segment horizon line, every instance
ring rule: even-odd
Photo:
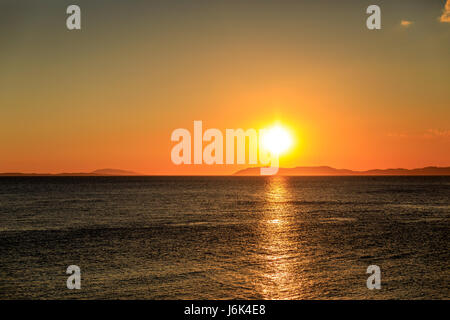
[[[319,166],[307,166],[285,167],[279,167],[279,170],[288,171],[283,174],[279,172],[274,175],[281,176],[385,176],[390,175],[394,176],[409,175],[450,175],[450,166],[439,166],[431,165],[423,167],[410,169],[401,167],[393,168],[379,169],[379,168],[364,170],[340,169],[324,165]],[[42,173],[36,172],[0,172],[0,176],[130,176],[138,176],[142,177],[151,176],[159,177],[172,176],[189,176],[193,177],[208,176],[258,176],[261,174],[253,174],[252,172],[261,168],[260,166],[244,168],[228,174],[196,174],[198,173],[178,174],[169,173],[161,174],[152,174],[136,172],[130,170],[112,169],[99,169],[87,172],[64,172],[52,173],[46,172]],[[431,172],[425,173],[429,170],[439,170],[445,172]],[[309,172],[294,172],[295,170],[299,171],[304,170],[313,170]],[[320,172],[321,169],[329,170],[326,172]],[[403,171],[400,173],[394,173],[391,171]],[[426,171],[422,173],[419,171]]]

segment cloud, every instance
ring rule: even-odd
[[[413,22],[411,21],[405,20],[401,20],[401,26],[405,27],[409,27]]]
[[[404,131],[396,132],[390,132],[386,135],[391,138],[402,139],[443,139],[445,140],[450,139],[450,129],[428,129],[428,130],[416,132],[408,132]]]
[[[427,138],[450,138],[450,130],[431,129],[429,129],[424,133],[424,137]]]
[[[450,23],[450,0],[447,0],[445,5],[445,9],[444,7],[442,15],[440,18],[440,21]]]

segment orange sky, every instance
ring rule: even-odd
[[[438,21],[444,7],[443,1],[411,1],[407,3],[396,1],[382,6],[382,30],[370,31],[365,28],[365,6],[357,1],[344,1],[339,5],[332,1],[280,1],[254,2],[230,1],[217,3],[208,1],[147,4],[128,2],[82,2],[82,31],[66,31],[64,6],[54,4],[21,6],[10,3],[6,28],[1,29],[0,73],[0,172],[78,172],[106,168],[128,169],[147,174],[228,174],[246,166],[229,165],[217,166],[174,166],[170,158],[170,150],[176,144],[169,139],[173,129],[186,128],[193,132],[193,120],[202,120],[204,129],[251,128],[260,129],[279,121],[294,130],[294,149],[279,160],[282,167],[324,165],[358,170],[395,167],[450,166],[450,23]]]

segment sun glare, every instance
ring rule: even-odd
[[[262,147],[274,154],[280,154],[288,150],[292,144],[292,139],[290,133],[286,129],[278,125],[268,129],[267,128],[261,138],[262,140]]]

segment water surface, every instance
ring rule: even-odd
[[[450,299],[449,253],[450,177],[29,177],[2,177],[0,181],[0,298],[65,299],[69,298],[102,299],[423,299]],[[370,291],[366,286],[366,268],[373,263],[381,267],[383,289]],[[65,269],[72,264],[81,266],[82,290],[67,290]]]

